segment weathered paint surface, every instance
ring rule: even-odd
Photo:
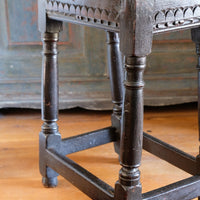
[[[0,2],[0,80],[0,107],[25,107],[40,108],[40,87],[41,65],[41,48],[40,35],[37,29],[37,5],[35,0],[6,0]],[[78,106],[93,109],[112,109],[109,81],[107,77],[106,48],[106,37],[103,31],[85,27],[65,24],[64,30],[61,34],[59,61],[60,66],[59,70],[60,74],[60,109]],[[186,31],[179,33],[174,33],[155,36],[153,47],[153,52],[147,60],[147,68],[145,72],[145,105],[162,105],[194,101],[196,101],[197,88],[196,79],[196,58],[194,45],[190,40],[190,33]]]

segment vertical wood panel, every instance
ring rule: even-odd
[[[4,0],[0,2],[0,102],[0,107],[29,107],[40,108],[40,86],[41,64],[41,49],[40,35],[37,29],[37,0]],[[106,49],[106,40],[104,31],[80,26],[72,25],[65,23],[64,30],[61,35],[59,61],[60,65],[59,69],[60,73],[60,94],[61,98],[60,103],[60,108],[66,108],[78,106],[94,109],[112,109],[109,81],[107,76]],[[145,72],[145,105],[161,105],[178,103],[196,101],[196,58],[194,46],[190,41],[190,31],[160,35],[154,38],[153,52],[147,61],[147,68]]]

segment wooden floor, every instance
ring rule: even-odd
[[[38,167],[38,134],[42,123],[40,119],[40,112],[31,110],[2,110],[0,113],[0,200],[53,200],[57,199],[62,200],[88,200],[89,198],[61,177],[59,177],[59,184],[57,188],[51,189],[43,188],[41,182],[41,178]],[[196,104],[186,104],[186,105],[161,108],[146,108],[145,113],[144,130],[157,137],[195,156],[198,154],[198,136],[197,117]],[[71,155],[70,157],[81,165],[106,182],[113,186],[118,177],[118,172],[120,168],[118,161],[118,157],[113,150],[113,144],[109,144],[102,146]],[[143,154],[141,170],[141,181],[143,185],[143,192],[145,192],[174,182],[190,176],[184,172],[157,158],[144,151]],[[59,127],[63,137],[74,135],[105,127],[110,125],[110,112],[99,112],[80,110],[67,110],[60,113]]]

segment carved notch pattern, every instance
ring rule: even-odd
[[[161,29],[165,29],[181,25],[187,25],[191,24],[198,23],[200,22],[200,5],[196,5],[192,7],[170,9],[159,11],[155,13],[154,18],[155,22],[154,23],[154,30]]]
[[[77,5],[72,4],[64,3],[54,0],[47,0],[46,3],[46,7],[47,11],[49,11],[65,15],[66,17],[70,17],[75,19],[76,20],[83,21],[96,24],[104,25],[106,26],[119,27],[119,17],[118,13],[104,9],[89,7],[85,6]]]

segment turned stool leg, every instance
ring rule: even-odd
[[[58,32],[53,33],[45,32],[42,37],[43,37],[43,61],[42,84],[42,119],[44,122],[40,136],[40,171],[43,177],[43,182],[44,186],[49,187],[55,187],[57,184],[57,178],[58,174],[50,168],[47,165],[45,157],[45,150],[50,147],[51,143],[54,143],[61,138],[58,129],[56,122],[58,118],[58,80],[57,57],[58,52],[57,49],[58,36]]]
[[[199,142],[200,140],[200,37],[199,39],[199,43],[196,43],[196,50],[198,58],[197,71],[198,69],[198,119],[199,135]],[[198,175],[200,175],[200,155],[198,155],[197,158],[197,162],[198,166],[197,167]],[[199,38],[200,36],[200,28],[199,30]],[[198,197],[198,200],[200,200],[200,197]]]
[[[122,6],[120,13],[120,50],[125,57],[125,74],[123,98],[122,119],[121,121],[122,125],[122,133],[120,141],[120,163],[122,167],[119,173],[119,180],[116,182],[114,198],[116,200],[142,200],[142,187],[140,181],[140,173],[139,168],[141,161],[143,137],[143,90],[144,84],[143,77],[143,73],[146,66],[146,56],[151,53],[153,32],[153,19],[148,16],[153,16],[153,1],[138,1],[134,2],[130,1],[125,1]]]
[[[141,160],[142,149],[143,131],[143,88],[144,84],[143,79],[143,72],[145,68],[146,62],[146,57],[125,56],[125,68],[126,72],[124,85],[125,87],[125,96],[124,100],[122,120],[123,127],[122,136],[120,146],[120,162],[122,166],[119,176],[119,181],[117,182],[115,187],[116,191],[115,196],[115,200],[141,200],[142,198],[141,194],[140,173],[139,168]]]
[[[198,117],[199,131],[199,135],[200,133],[200,28],[196,29],[192,29],[191,34],[192,32],[192,40],[195,42],[196,46],[196,53],[198,58],[197,63],[198,61],[197,65],[198,75]],[[200,139],[200,135],[199,136],[199,141]]]
[[[196,46],[196,51],[198,59],[197,60],[198,79],[198,119],[199,135],[199,142],[200,140],[200,28],[196,28],[198,29],[192,29],[191,34],[192,32],[192,40],[195,42]],[[197,159],[197,172],[199,176],[200,174],[200,155],[198,155],[196,159]],[[200,197],[198,197],[198,200],[200,200]]]
[[[118,139],[119,139],[120,139],[121,127],[120,125],[122,109],[122,105],[123,91],[122,93],[123,87],[123,77],[124,77],[122,65],[122,60],[121,53],[119,49],[119,34],[117,33],[111,32],[107,32],[107,45],[108,63],[108,67],[109,75],[110,79],[111,91],[113,106],[113,111],[111,119],[112,123],[112,126],[116,128],[116,132],[118,133]],[[115,142],[115,150],[119,155],[119,148],[120,140],[116,141],[118,142]]]

